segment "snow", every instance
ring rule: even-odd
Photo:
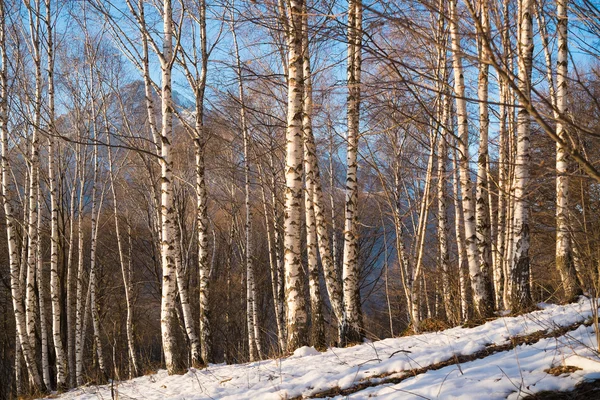
[[[298,358],[299,357],[303,357],[316,355],[320,355],[321,353],[313,347],[305,346],[304,346],[295,350],[292,357]]]
[[[301,347],[290,357],[238,365],[214,365],[202,370],[191,369],[184,375],[169,376],[164,370],[128,381],[114,382],[113,388],[121,398],[168,399],[284,399],[298,396],[307,397],[334,388],[347,389],[366,381],[376,384],[342,397],[360,399],[373,397],[384,399],[442,398],[447,399],[515,399],[545,390],[569,390],[583,379],[600,379],[600,359],[595,351],[596,341],[593,327],[581,326],[556,338],[546,338],[529,345],[523,345],[464,363],[425,371],[415,375],[410,373],[410,369],[419,369],[460,356],[471,355],[491,345],[509,344],[513,336],[522,336],[541,331],[547,332],[584,321],[591,316],[591,302],[582,297],[580,302],[563,306],[544,304],[541,310],[515,317],[503,317],[474,328],[459,327],[439,332],[370,342],[348,348],[331,348],[322,354],[310,347]],[[105,399],[111,397],[111,386],[107,385],[78,388],[61,395],[60,399]],[[544,371],[555,366],[572,366],[582,368],[574,372],[555,376]],[[407,378],[396,384],[385,383],[385,378],[406,376]]]

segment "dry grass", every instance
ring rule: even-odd
[[[554,376],[559,376],[565,374],[569,374],[581,369],[581,368],[574,366],[564,365],[560,365],[562,366],[555,366],[545,370],[543,371]]]

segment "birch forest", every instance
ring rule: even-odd
[[[477,325],[495,316],[531,311],[538,302],[569,302],[581,295],[600,297],[600,50],[600,2],[589,0],[0,0],[0,160],[2,209],[0,213],[0,399],[10,399],[140,376],[165,367],[171,375],[217,363],[240,363],[284,356],[305,345],[324,349],[464,325]]]

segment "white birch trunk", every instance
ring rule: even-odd
[[[29,192],[27,231],[27,264],[25,302],[27,319],[27,333],[32,350],[37,358],[37,350],[35,334],[38,314],[38,303],[35,292],[36,282],[36,251],[39,238],[37,234],[37,229],[39,178],[39,138],[41,125],[42,99],[42,78],[40,24],[40,4],[25,4],[29,17],[29,29],[31,44],[31,54],[35,68],[35,92],[33,100],[33,130],[31,140]],[[45,384],[50,383],[45,380]]]
[[[479,0],[479,16],[481,29],[478,33],[479,63],[478,86],[479,114],[479,140],[478,163],[476,187],[476,207],[475,211],[476,227],[476,237],[478,260],[482,284],[486,286],[485,293],[487,297],[482,300],[492,311],[494,308],[494,289],[492,285],[492,258],[490,212],[488,167],[489,153],[488,155],[489,117],[488,101],[489,69],[488,63],[489,55],[483,43],[490,40],[489,27],[489,10],[487,0]]]
[[[39,309],[35,291],[36,281],[36,251],[39,239],[37,228],[38,210],[39,172],[38,143],[38,134],[40,119],[40,108],[36,107],[35,127],[32,138],[31,159],[30,163],[29,198],[27,229],[27,275],[25,300],[27,320],[27,331],[30,344],[34,350],[36,346],[35,330],[36,332],[36,321]],[[41,103],[41,87],[35,91],[38,92],[37,101]],[[50,383],[45,380],[45,384]]]
[[[448,126],[450,111],[450,100],[447,88],[448,80],[447,55],[447,33],[444,12],[444,0],[439,0],[438,5],[440,13],[437,22],[437,45],[437,80],[436,85],[439,95],[437,114],[438,121],[436,125],[439,137],[437,144],[437,231],[439,251],[439,265],[442,275],[442,292],[443,306],[446,318],[452,324],[456,324],[460,319],[460,315],[456,316],[456,309],[453,304],[450,283],[450,259],[448,234],[449,233],[447,203],[448,191],[447,181],[448,177],[447,169],[448,161]]]
[[[9,184],[9,177],[10,165],[8,157],[9,153],[8,133],[8,56],[6,48],[6,6],[4,2],[0,2],[0,59],[2,63],[0,71],[0,128],[1,162],[0,167],[2,188],[1,193],[5,215],[7,236],[10,273],[10,287],[12,298],[16,329],[22,352],[29,375],[35,389],[42,389],[42,383],[37,368],[35,356],[27,336],[25,310],[22,302],[23,294],[20,279],[19,259],[16,235],[16,222],[13,216],[13,209],[11,203],[11,194]]]
[[[560,273],[566,300],[571,300],[581,292],[575,269],[570,232],[569,201],[569,181],[568,172],[569,160],[567,148],[557,142],[556,149],[556,170],[557,176],[556,180],[557,206],[556,215],[557,223],[556,246],[556,266]],[[557,15],[558,45],[557,74],[556,110],[560,118],[568,118],[568,51],[568,0],[557,0]],[[563,142],[567,142],[566,126],[559,120],[556,125],[556,134]]]
[[[260,343],[260,331],[257,323],[258,319],[256,307],[256,295],[254,275],[254,254],[252,236],[252,209],[250,200],[251,192],[250,183],[251,168],[249,159],[250,141],[246,115],[246,106],[241,61],[236,32],[232,25],[232,35],[234,40],[234,44],[236,60],[236,72],[238,80],[238,91],[240,107],[240,118],[243,140],[244,166],[245,241],[246,281],[246,317],[248,338],[249,360],[253,361],[262,357],[262,353]]]
[[[286,332],[286,318],[284,305],[285,299],[285,270],[282,247],[282,237],[280,229],[280,215],[277,194],[277,174],[275,169],[274,152],[271,152],[269,160],[271,173],[271,195],[272,225],[274,240],[275,259],[277,271],[277,291],[276,295],[277,299],[276,306],[278,309],[280,324],[282,328],[282,350],[284,353],[287,349]],[[274,147],[272,142],[272,148]]]
[[[198,151],[196,156],[197,178],[196,182],[197,196],[198,239],[199,245],[198,253],[199,265],[199,280],[200,332],[201,354],[202,363],[206,364],[212,361],[212,337],[210,325],[210,307],[209,303],[210,283],[210,272],[208,264],[208,236],[207,232],[208,220],[207,193],[205,177],[204,148],[197,147]]]
[[[267,236],[267,240],[269,260],[269,267],[271,279],[271,285],[277,331],[277,339],[281,354],[285,351],[285,339],[283,321],[281,313],[282,313],[283,307],[280,309],[279,305],[280,301],[278,295],[278,280],[279,271],[277,267],[277,263],[275,251],[276,244],[273,240],[272,226],[269,217],[267,198],[264,177],[264,171],[260,162],[257,163],[258,171],[258,178],[260,183],[265,224],[265,228]]]
[[[175,331],[177,318],[175,311],[176,305],[176,270],[174,253],[175,249],[175,227],[173,201],[173,164],[171,152],[171,143],[173,110],[172,99],[171,76],[174,58],[173,51],[173,32],[172,7],[171,0],[164,0],[163,5],[163,51],[160,57],[162,75],[161,80],[162,85],[161,91],[162,130],[160,136],[161,195],[161,247],[162,283],[161,318],[161,327],[163,350],[165,358],[166,367],[169,374],[173,374],[182,366],[175,353],[176,345]]]
[[[513,200],[515,195],[515,146],[515,128],[516,124],[515,117],[515,113],[516,105],[513,91],[509,89],[508,94],[510,109],[507,126],[508,126],[507,149],[507,166],[506,191],[507,195],[506,218],[505,244],[504,267],[504,286],[503,301],[505,310],[510,308],[512,286],[512,276],[513,274],[512,267],[514,239],[514,220],[513,220],[515,204]]]
[[[248,157],[248,136],[245,124],[245,115],[243,104],[241,108],[242,117],[244,149],[244,179],[245,183],[244,187],[245,199],[245,250],[246,272],[246,315],[248,338],[249,360],[254,361],[261,357],[259,346],[260,340],[257,336],[257,328],[255,324],[255,303],[256,299],[253,262],[252,223],[252,214],[250,200],[250,169]]]
[[[408,284],[410,291],[410,301],[412,320],[412,327],[415,332],[419,332],[419,325],[422,318],[420,311],[423,298],[427,299],[427,293],[421,290],[424,285],[424,277],[422,273],[424,252],[424,245],[428,220],[429,210],[431,204],[430,197],[435,151],[435,135],[431,136],[431,148],[429,153],[424,187],[420,206],[414,251],[414,261],[412,270],[407,271],[409,275]]]
[[[358,243],[358,205],[357,162],[360,113],[360,95],[362,48],[362,0],[353,0],[348,3],[348,31],[347,84],[348,88],[347,107],[347,163],[346,186],[344,242],[342,283],[343,287],[344,315],[343,314],[341,342],[343,345],[360,342],[363,336],[359,286]]]
[[[337,278],[342,275],[340,273],[337,240],[337,227],[335,201],[335,173],[333,160],[334,158],[334,132],[331,126],[329,128],[330,132],[329,153],[329,188],[330,186],[329,195],[332,231],[331,236],[331,250],[333,269],[335,273],[336,280],[340,280]],[[343,312],[343,300],[340,300],[341,307],[340,305],[341,312]],[[328,293],[331,299],[332,294]],[[331,292],[329,288],[327,292]],[[341,286],[340,288],[340,294],[341,292]]]
[[[84,325],[85,314],[83,293],[84,287],[84,258],[83,221],[83,208],[85,184],[85,175],[84,165],[82,161],[82,153],[81,145],[77,143],[76,150],[76,162],[79,166],[79,182],[78,205],[77,219],[78,255],[76,287],[76,309],[75,332],[76,384],[79,386],[83,385],[83,365]],[[81,135],[77,135],[80,142],[81,140]]]
[[[201,366],[202,364],[200,342],[198,336],[194,327],[194,323],[187,285],[188,277],[186,266],[182,263],[182,257],[183,245],[179,245],[177,250],[174,251],[176,272],[177,285],[183,318],[185,334],[187,337],[190,344],[192,366]],[[177,230],[175,232],[176,238],[175,242],[180,244],[181,234]]]
[[[76,384],[75,335],[75,330],[76,324],[73,305],[74,301],[74,280],[76,283],[76,271],[73,267],[74,239],[75,213],[75,205],[77,186],[77,181],[79,173],[79,164],[76,157],[74,166],[75,170],[73,176],[73,180],[70,194],[69,211],[69,233],[68,244],[67,267],[67,302],[66,306],[67,328],[67,343],[69,386],[73,388]]]
[[[447,198],[448,186],[447,181],[448,177],[447,170],[448,157],[447,142],[447,134],[445,126],[447,124],[448,116],[449,98],[444,95],[442,103],[442,112],[441,119],[442,125],[440,128],[441,136],[438,140],[437,151],[437,228],[439,251],[439,263],[442,274],[442,295],[446,317],[453,325],[461,319],[456,317],[456,310],[453,306],[450,283],[450,257],[448,245],[448,232],[449,234],[447,203]]]
[[[512,287],[510,299],[512,309],[519,309],[525,307],[531,303],[531,295],[529,285],[530,274],[529,259],[530,238],[529,233],[529,213],[525,198],[529,189],[530,173],[529,168],[531,157],[529,152],[530,144],[530,116],[525,108],[531,92],[531,77],[533,53],[533,47],[532,0],[520,0],[519,25],[518,89],[527,101],[520,101],[521,108],[518,113],[517,122],[517,157],[515,167],[515,190],[513,224],[513,258],[511,266],[512,278],[511,283]]]
[[[54,139],[52,135],[56,133],[54,124],[55,114],[54,66],[53,22],[51,18],[50,0],[46,0],[46,19],[47,61],[48,87],[47,91],[49,128],[51,135],[48,140],[48,172],[51,206],[51,230],[50,289],[52,309],[52,332],[54,348],[56,359],[57,385],[59,389],[65,388],[67,383],[67,363],[61,336],[61,310],[60,297],[61,293],[58,273],[59,249],[59,234],[58,219],[59,209],[57,188],[58,184],[56,174]]]
[[[76,162],[79,166],[79,182],[77,226],[78,246],[78,253],[76,299],[75,347],[76,357],[76,382],[78,386],[83,385],[83,348],[84,322],[85,314],[83,293],[84,289],[84,258],[83,221],[83,211],[85,174],[84,165],[82,162],[81,145],[78,144],[76,151]],[[81,139],[81,134],[78,138]]]
[[[127,265],[126,265],[119,219],[118,208],[118,203],[115,185],[115,175],[113,167],[113,158],[110,140],[111,135],[109,131],[107,134],[107,141],[108,161],[110,182],[113,199],[113,208],[115,227],[115,235],[117,240],[117,244],[125,295],[125,300],[127,309],[126,324],[126,328],[129,370],[129,377],[130,379],[138,375],[138,364],[135,349],[135,345],[133,333],[133,300],[131,290],[131,274]],[[131,263],[131,256],[128,261]]]
[[[212,336],[210,326],[210,310],[209,301],[210,279],[210,270],[208,264],[208,236],[207,232],[208,222],[208,213],[207,200],[208,196],[205,179],[204,148],[199,149],[196,159],[197,171],[197,185],[198,197],[197,201],[198,227],[199,255],[200,306],[200,322],[201,354],[203,363],[206,364],[212,361]]]
[[[386,229],[386,225],[383,216],[383,214],[380,207],[381,224],[383,231],[384,257],[384,274],[385,292],[387,309],[388,313],[390,333],[390,337],[394,337],[393,319],[391,303],[390,298],[389,271],[388,254],[388,246]]]
[[[15,362],[14,366],[15,376],[15,387],[17,396],[22,396],[24,393],[24,386],[22,370],[22,355],[21,346],[18,333],[19,332],[15,331],[15,357],[14,355]]]
[[[287,328],[287,350],[291,351],[308,344],[307,335],[307,316],[304,292],[304,271],[302,267],[301,250],[301,227],[303,150],[302,145],[302,110],[303,88],[302,63],[302,0],[290,0],[289,19],[290,33],[288,37],[288,95],[286,145],[286,157],[285,178],[286,182],[285,197],[284,242],[285,294],[287,306],[286,324]]]
[[[98,366],[104,378],[108,380],[108,376],[104,360],[103,351],[100,334],[100,325],[97,300],[97,282],[96,278],[97,272],[97,259],[96,254],[97,248],[98,220],[102,206],[103,191],[98,205],[97,187],[99,167],[98,156],[98,146],[94,144],[93,151],[93,176],[91,202],[91,233],[90,256],[89,290],[90,292],[90,306],[93,330],[93,338],[97,353]],[[92,140],[97,141],[97,131],[96,122],[92,120],[92,132],[93,136]],[[92,116],[96,115],[94,102],[92,99]],[[85,331],[81,333],[85,335]]]
[[[493,309],[493,304],[489,304],[489,292],[484,274],[480,267],[478,260],[477,238],[475,214],[475,204],[472,197],[472,184],[469,167],[469,138],[467,106],[465,96],[464,72],[462,61],[462,51],[460,41],[459,24],[456,0],[450,0],[450,28],[453,57],[454,83],[454,90],[456,98],[456,111],[458,127],[458,144],[460,156],[459,164],[461,187],[462,208],[464,213],[465,243],[473,296],[474,309],[479,317],[488,317]]]
[[[46,388],[51,389],[52,385],[49,361],[48,344],[48,334],[47,329],[48,325],[46,309],[46,298],[47,294],[44,275],[43,261],[41,251],[41,247],[38,241],[41,233],[41,211],[37,213],[36,230],[35,235],[37,239],[36,244],[33,250],[35,254],[35,262],[37,273],[37,283],[39,303],[39,314],[41,345],[41,356],[42,376]],[[36,191],[36,207],[39,211],[40,201],[40,191],[38,187]]]
[[[303,127],[305,190],[304,194],[306,237],[307,265],[309,284],[309,293],[311,308],[311,345],[317,349],[322,350],[326,348],[319,275],[317,247],[317,233],[315,213],[315,191],[316,181],[315,172],[316,156],[313,144],[314,140],[312,130],[312,89],[311,70],[308,34],[308,15],[305,2],[304,2],[302,21],[302,49],[304,86],[303,97],[303,117],[302,121]],[[328,242],[326,236],[323,241]]]
[[[184,54],[180,59],[189,84],[195,94],[195,121],[192,134],[194,138],[196,169],[196,192],[197,196],[196,215],[198,242],[199,293],[200,319],[199,323],[200,329],[200,352],[197,357],[193,355],[193,364],[205,365],[212,361],[212,342],[210,324],[210,312],[209,299],[211,268],[208,262],[208,209],[207,205],[208,197],[205,175],[205,150],[208,136],[204,128],[204,99],[206,86],[209,52],[207,44],[206,21],[206,4],[205,0],[199,0],[190,15],[199,28],[200,53],[194,46],[189,56]],[[192,25],[192,32],[195,42],[195,25]],[[213,246],[213,256],[217,247]]]
[[[308,13],[304,11],[303,20],[303,71],[304,81],[303,122],[304,144],[304,164],[306,187],[305,207],[307,231],[307,242],[313,228],[308,229],[310,225],[314,223],[314,232],[316,236],[310,238],[312,248],[307,244],[307,251],[314,255],[314,260],[309,259],[309,275],[312,266],[316,266],[317,248],[320,254],[327,289],[334,316],[338,320],[338,331],[343,318],[343,307],[342,290],[329,242],[329,236],[324,214],[324,204],[322,186],[315,141],[312,129],[312,110],[313,106],[312,93],[312,75],[310,59],[310,52],[308,46]],[[318,270],[311,270],[318,274]],[[335,238],[333,247],[335,248]]]
[[[397,149],[394,155],[394,186],[393,190],[394,196],[394,203],[393,218],[395,233],[396,248],[397,258],[399,265],[401,280],[406,303],[406,312],[409,323],[414,327],[416,321],[417,326],[419,318],[414,312],[414,308],[412,305],[412,300],[411,293],[414,282],[413,281],[411,262],[405,247],[404,232],[404,227],[402,219],[403,212],[402,208],[400,168],[399,162],[401,155],[401,150]]]
[[[507,206],[508,202],[507,189],[508,167],[507,160],[508,156],[507,151],[507,142],[508,138],[507,123],[507,90],[505,81],[501,79],[499,88],[500,94],[499,119],[499,142],[498,175],[498,205],[497,228],[495,246],[495,252],[496,260],[494,263],[493,275],[495,299],[495,305],[496,309],[500,309],[504,307],[503,299],[504,295],[505,238],[507,225]]]
[[[464,234],[461,228],[464,226],[464,219],[463,210],[460,203],[460,184],[458,168],[458,159],[456,150],[454,150],[453,163],[453,189],[455,225],[455,232],[457,248],[458,261],[459,283],[460,305],[461,321],[466,321],[470,318],[467,295],[469,283],[469,277],[467,271],[465,242],[464,241]]]

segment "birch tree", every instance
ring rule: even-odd
[[[123,282],[123,285],[127,310],[126,324],[127,346],[127,350],[129,366],[129,377],[130,379],[138,375],[138,364],[133,333],[133,304],[132,281],[132,277],[130,269],[126,263],[124,251],[124,247],[118,210],[118,203],[116,187],[113,157],[113,152],[111,146],[111,134],[109,130],[107,137],[108,164],[110,183],[113,200],[113,209],[115,229],[115,234],[117,241],[117,247]],[[103,113],[105,120],[105,124],[108,128],[106,113],[106,107],[103,107]],[[131,262],[131,256],[128,261]]]
[[[79,171],[79,164],[75,157],[73,178],[71,184],[69,204],[69,226],[66,286],[67,297],[66,301],[67,337],[67,358],[69,382],[69,386],[73,388],[76,384],[75,331],[76,326],[74,304],[74,293],[76,281],[76,270],[73,265],[74,247],[75,209],[77,186]]]
[[[199,26],[200,30],[201,67],[200,73],[196,72],[196,97],[196,117],[195,121],[196,133],[195,147],[196,151],[196,181],[199,255],[198,255],[200,275],[200,334],[202,359],[204,363],[212,362],[212,340],[210,322],[209,293],[210,271],[208,265],[208,237],[207,232],[208,220],[207,193],[205,177],[205,164],[204,160],[206,143],[207,139],[204,127],[204,101],[206,85],[209,53],[207,43],[206,20],[206,4],[205,0],[199,0],[198,5],[198,16],[195,20]]]
[[[181,361],[177,359],[175,350],[176,346],[174,331],[176,324],[175,301],[176,296],[175,243],[175,223],[173,201],[173,164],[171,152],[172,125],[173,119],[172,90],[172,72],[174,60],[173,37],[173,13],[171,0],[164,0],[162,13],[163,19],[163,47],[162,52],[157,51],[161,67],[161,97],[162,129],[160,135],[160,147],[161,151],[159,160],[161,169],[161,246],[162,284],[161,319],[161,328],[163,348],[166,366],[169,374],[175,373],[180,367]]]
[[[278,187],[277,171],[275,168],[275,155],[272,151],[268,160],[270,172],[271,204],[272,218],[271,216],[273,235],[274,256],[276,264],[277,273],[276,292],[276,298],[275,302],[280,322],[282,338],[282,351],[286,351],[287,345],[285,340],[286,332],[286,326],[284,305],[285,297],[285,272],[283,259],[282,242],[282,238],[280,226],[280,208],[278,202],[278,196],[277,185]],[[271,148],[275,147],[273,142],[271,142]]]
[[[485,287],[485,296],[482,300],[489,308],[493,309],[494,305],[493,291],[491,279],[493,266],[491,243],[491,229],[490,220],[488,171],[489,167],[488,140],[490,122],[489,118],[488,101],[489,70],[487,48],[483,45],[483,41],[487,41],[490,35],[489,6],[487,0],[479,0],[479,17],[481,29],[478,33],[478,49],[479,63],[478,86],[479,116],[479,140],[478,163],[476,187],[476,206],[475,210],[476,230],[476,237],[478,260],[482,283]]]
[[[466,321],[470,318],[467,296],[469,284],[469,279],[464,234],[462,227],[464,227],[464,216],[460,201],[460,183],[457,150],[454,149],[452,158],[453,168],[453,197],[454,201],[455,231],[457,250],[457,260],[459,276],[459,286],[460,308],[461,321]]]
[[[556,237],[556,265],[560,274],[566,299],[572,299],[581,292],[577,279],[573,257],[573,252],[571,240],[569,209],[570,205],[569,186],[569,154],[563,143],[556,143],[556,192],[557,196],[556,213],[557,232]],[[569,60],[568,47],[568,18],[569,0],[557,0],[556,14],[557,18],[558,44],[557,70],[556,79],[557,83],[556,92],[556,113],[563,118],[568,118],[568,64]],[[567,142],[568,135],[565,124],[559,119],[556,125],[556,134],[563,142]]]
[[[358,240],[358,205],[357,162],[360,115],[360,94],[362,51],[362,0],[350,0],[348,7],[348,36],[347,81],[348,90],[347,103],[347,164],[344,239],[343,264],[342,280],[343,284],[344,314],[342,324],[342,343],[347,344],[361,341],[363,335],[359,287]]]
[[[44,272],[41,248],[40,244],[34,247],[35,251],[35,260],[37,279],[40,330],[41,342],[41,356],[42,376],[44,384],[47,388],[51,388],[52,384],[49,361],[48,336],[47,329],[48,325],[46,309],[46,298],[47,293],[44,281]],[[39,239],[41,231],[41,212],[37,213],[36,230],[35,236]],[[37,204],[36,207],[39,211],[40,199],[40,191],[37,189],[36,200]]]
[[[312,95],[312,75],[310,59],[308,23],[308,12],[304,1],[302,16],[302,57],[304,89],[303,94],[303,116],[302,120],[304,151],[305,192],[304,194],[306,235],[307,265],[309,284],[309,293],[311,308],[311,341],[313,346],[318,349],[324,349],[326,345],[320,288],[320,284],[317,251],[318,246],[315,207],[315,200],[322,200],[315,196],[318,169],[312,130],[312,114],[313,110]]]
[[[258,324],[258,318],[256,306],[256,292],[254,274],[254,253],[252,235],[252,208],[250,200],[251,192],[251,167],[249,158],[250,144],[250,138],[246,112],[246,105],[242,71],[242,65],[240,55],[238,42],[234,24],[232,24],[231,32],[233,37],[236,61],[236,72],[238,83],[238,98],[240,109],[240,120],[243,142],[243,152],[245,220],[245,251],[246,273],[246,311],[248,339],[249,357],[251,362],[261,357],[260,332]]]
[[[521,108],[518,112],[517,123],[517,139],[515,173],[515,188],[513,226],[513,256],[511,268],[512,281],[511,300],[511,306],[516,309],[526,306],[531,302],[531,297],[529,283],[530,274],[529,257],[530,238],[529,229],[529,212],[526,198],[530,180],[530,117],[527,109],[531,93],[531,78],[533,55],[533,47],[532,0],[520,0],[519,14],[518,18],[519,26],[518,59],[518,80],[517,85],[521,94],[519,101]]]
[[[268,248],[270,273],[271,277],[271,286],[277,331],[277,340],[281,352],[285,353],[286,344],[285,339],[283,313],[283,299],[280,295],[281,290],[280,283],[282,272],[280,265],[278,246],[276,242],[278,239],[278,227],[276,221],[272,223],[269,217],[269,201],[267,197],[267,192],[265,180],[266,172],[261,163],[259,161],[257,164],[259,182],[261,187],[261,192],[264,218],[267,237],[267,244]],[[276,207],[276,203],[271,206]],[[273,193],[276,190],[272,188]]]
[[[303,0],[289,0],[288,16],[289,33],[287,42],[288,48],[288,94],[286,139],[285,196],[284,245],[285,289],[287,309],[286,318],[287,342],[287,350],[291,351],[308,344],[307,335],[307,316],[304,293],[304,284],[305,274],[302,266],[301,249],[301,226],[303,149],[302,148],[302,101],[303,97],[302,54],[302,18]]]
[[[440,45],[437,50],[437,76],[436,87],[439,93],[438,106],[436,112],[439,119],[436,125],[438,137],[437,144],[437,229],[439,252],[439,264],[442,275],[442,292],[446,318],[451,322],[456,321],[450,290],[450,256],[448,235],[449,231],[447,205],[447,196],[448,186],[447,181],[448,147],[448,123],[450,104],[449,94],[446,88],[448,80],[447,58],[446,54],[447,32],[444,14],[444,0],[438,3],[440,10],[437,23],[437,41]]]
[[[458,148],[460,155],[459,165],[462,206],[464,217],[465,243],[473,296],[474,309],[480,317],[485,317],[491,314],[493,304],[489,304],[489,289],[486,284],[486,280],[478,262],[478,255],[476,237],[476,224],[472,188],[469,167],[469,136],[467,106],[465,95],[464,70],[462,61],[461,36],[459,30],[459,19],[456,0],[451,0],[449,4],[451,45],[453,56],[454,88],[454,94],[456,98],[456,115],[458,132]]]
[[[508,160],[509,156],[508,151],[508,127],[509,109],[508,104],[509,88],[506,80],[502,75],[499,79],[499,104],[498,161],[498,194],[496,226],[496,235],[493,247],[494,264],[493,273],[493,283],[495,299],[495,306],[498,310],[504,307],[505,279],[506,265],[505,261],[506,233],[509,224],[507,219],[509,182],[508,176],[509,168]],[[503,57],[508,59],[510,50],[508,18],[505,14],[507,1],[503,1],[497,8],[497,12],[501,19],[500,31]]]
[[[47,79],[48,115],[48,129],[50,133],[48,140],[48,173],[51,207],[50,284],[50,288],[52,311],[52,334],[56,359],[57,385],[59,389],[65,388],[67,383],[67,363],[61,336],[61,313],[59,277],[58,269],[59,257],[59,210],[58,187],[55,157],[55,99],[54,66],[55,62],[53,29],[55,21],[52,21],[51,0],[45,0],[46,14]]]
[[[193,354],[193,364],[205,364],[212,361],[212,341],[211,337],[209,296],[210,290],[210,268],[208,258],[208,195],[205,172],[205,154],[208,137],[204,124],[205,93],[207,81],[208,61],[214,45],[209,48],[206,27],[206,12],[207,6],[205,0],[196,0],[188,4],[192,39],[191,44],[191,49],[187,50],[182,47],[178,59],[194,96],[195,104],[195,113],[193,126],[187,123],[184,118],[179,119],[193,137],[195,153],[196,186],[196,212],[198,244],[199,292],[200,318],[200,352],[197,356]]]
[[[84,349],[83,347],[85,310],[84,305],[84,252],[83,221],[85,172],[82,160],[82,146],[77,143],[76,150],[76,157],[75,162],[79,165],[78,169],[79,175],[77,178],[79,180],[77,220],[78,254],[76,288],[75,331],[75,343],[76,381],[77,385],[83,385],[83,353]],[[78,127],[78,135],[79,143],[81,140],[81,135]]]
[[[92,140],[95,144],[92,149],[93,153],[93,173],[91,203],[91,232],[90,255],[89,288],[89,301],[92,320],[93,334],[93,338],[98,362],[98,366],[104,378],[108,380],[108,375],[104,358],[102,343],[100,335],[100,322],[97,299],[97,273],[98,268],[97,255],[98,233],[98,220],[102,207],[104,192],[103,188],[99,197],[98,195],[98,179],[99,171],[98,148],[98,130],[96,118],[96,106],[94,98],[95,94],[93,90],[90,90],[91,99],[90,122],[92,133]],[[97,62],[97,54],[92,51],[91,43],[88,40],[86,47],[90,71],[89,72],[90,88],[92,88],[95,77],[94,69],[93,65]],[[82,335],[85,335],[85,329],[82,329]]]
[[[33,123],[32,130],[29,175],[27,234],[27,263],[25,300],[27,320],[27,328],[28,336],[32,350],[36,353],[36,321],[39,313],[38,304],[35,291],[36,283],[36,255],[38,242],[37,227],[38,205],[37,200],[39,188],[39,139],[42,121],[42,95],[43,89],[42,62],[41,2],[37,1],[33,4],[25,3],[29,19],[30,50],[34,67],[35,88],[32,101]],[[49,380],[45,382],[46,386],[50,384]]]
[[[0,59],[2,63],[0,70],[0,129],[1,151],[1,162],[0,166],[2,179],[2,188],[1,193],[6,222],[10,276],[10,289],[18,339],[25,362],[34,390],[41,389],[42,384],[37,367],[36,359],[27,335],[25,309],[21,301],[23,292],[21,286],[19,260],[16,233],[16,223],[11,202],[12,196],[9,180],[10,168],[9,156],[8,95],[8,76],[9,70],[7,46],[7,29],[6,25],[7,13],[7,3],[0,1]]]

